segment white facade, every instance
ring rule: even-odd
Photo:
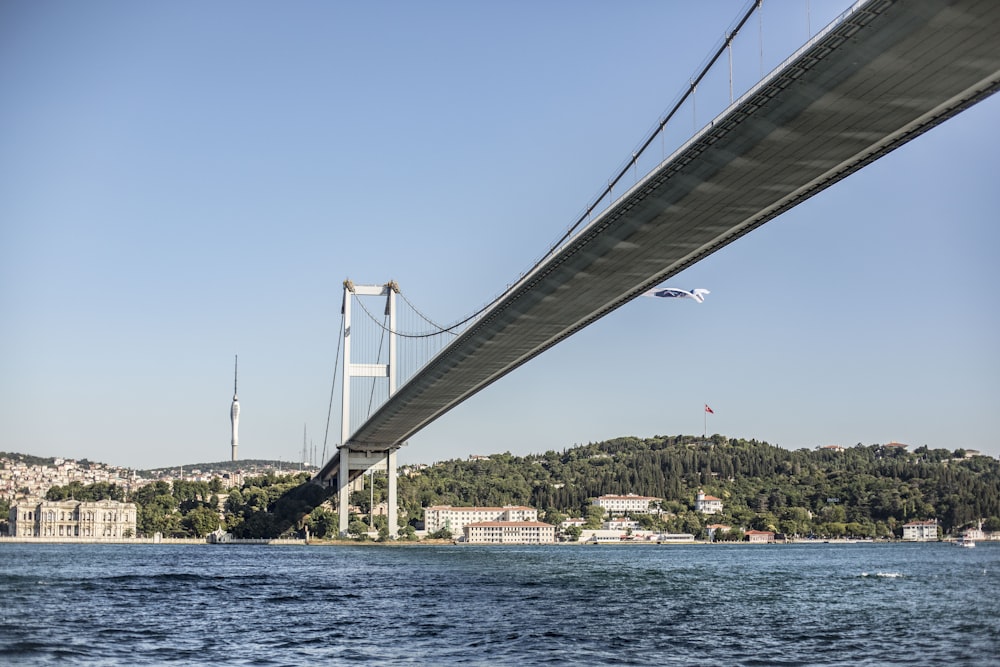
[[[650,504],[660,498],[641,496],[634,494],[629,494],[624,496],[618,495],[605,495],[593,499],[592,504],[602,507],[607,514],[613,514],[650,513]]]
[[[463,527],[464,541],[471,544],[551,544],[555,542],[555,525],[534,521],[489,521],[469,524]]]
[[[72,500],[56,501],[35,500],[21,502],[11,507],[9,515],[9,529],[11,537],[86,538],[123,538],[136,537],[137,509],[135,504],[109,500],[86,502]]]
[[[904,524],[902,538],[905,541],[937,541],[938,537],[938,524],[936,520],[927,520],[925,521],[915,521]]]
[[[593,542],[597,543],[604,542],[612,542],[617,543],[622,541],[626,536],[625,531],[618,530],[596,529],[583,529],[578,539],[581,542]]]
[[[982,521],[979,521],[977,527],[970,527],[961,535],[967,540],[981,541],[986,539],[986,535],[982,528]]]
[[[703,491],[699,491],[696,496],[695,505],[695,511],[701,512],[705,514],[713,514],[722,512],[723,506],[721,499],[710,495],[706,495]]]
[[[536,509],[524,506],[486,507],[471,507],[431,506],[424,509],[424,529],[429,533],[433,533],[443,529],[449,530],[454,538],[462,536],[465,526],[473,523],[490,522],[535,522],[538,518]]]
[[[684,533],[659,533],[654,531],[640,530],[627,531],[603,529],[584,529],[579,537],[579,543],[610,543],[633,542],[680,543],[694,543],[694,534]]]
[[[745,532],[745,540],[750,543],[775,543],[775,534],[769,531],[749,530]]]

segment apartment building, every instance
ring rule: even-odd
[[[463,529],[463,537],[465,542],[472,544],[551,544],[555,542],[555,525],[534,521],[488,521],[468,524]]]
[[[938,541],[938,525],[937,520],[925,520],[923,521],[913,521],[903,525],[902,540],[907,541]]]
[[[636,513],[643,514],[647,514],[651,511],[650,507],[652,503],[661,499],[654,497],[641,496],[634,494],[628,494],[626,495],[604,495],[593,499],[592,504],[597,505],[603,508],[606,514],[612,515],[631,514]]]
[[[492,522],[534,522],[538,520],[537,510],[526,506],[482,507],[457,507],[446,505],[428,507],[424,509],[424,528],[430,534],[446,528],[455,538],[463,535],[465,526],[473,523]]]

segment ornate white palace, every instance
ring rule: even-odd
[[[9,533],[11,537],[86,538],[130,538],[136,536],[137,518],[136,504],[109,500],[94,501],[90,502],[73,500],[52,501],[37,499],[21,500],[11,507],[9,515]]]

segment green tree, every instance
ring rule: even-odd
[[[337,536],[339,528],[338,524],[339,520],[338,515],[325,507],[321,506],[313,510],[309,516],[308,523],[310,529],[310,533],[317,538],[327,538]]]
[[[349,523],[347,531],[349,535],[357,539],[363,540],[367,540],[369,527],[362,521],[358,519],[354,519]]]
[[[599,529],[603,522],[605,514],[604,508],[595,504],[591,504],[586,506],[584,514],[585,523],[583,528],[592,529]]]
[[[255,511],[250,512],[243,517],[241,521],[232,527],[231,531],[235,537],[245,539],[273,539],[279,536],[279,528],[275,517],[271,514],[265,511]]]
[[[203,537],[217,529],[220,525],[219,516],[217,512],[205,506],[201,506],[193,509],[185,515],[181,522],[182,526],[196,537]]]
[[[580,526],[569,526],[562,530],[562,534],[566,540],[572,542],[578,542],[583,530]]]

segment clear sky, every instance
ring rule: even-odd
[[[0,450],[80,458],[142,468],[229,459],[233,355],[240,355],[241,458],[299,459],[304,425],[317,448],[323,440],[340,318],[341,283],[398,281],[409,300],[438,322],[454,322],[493,298],[571,224],[673,102],[743,9],[744,2],[225,2],[11,2],[0,2]],[[701,434],[708,403],[708,432],[763,440],[789,448],[898,442],[1000,454],[1000,262],[1000,129],[1000,98],[994,96],[691,268],[669,285],[712,290],[705,304],[639,298],[489,387],[415,436],[400,454],[400,462],[427,462],[496,452],[533,453],[624,435]],[[734,59],[737,80],[774,66],[848,3],[766,3],[762,22],[753,21]],[[716,81],[678,125],[686,133],[719,111],[709,101],[727,85]],[[328,441],[340,440],[336,409]]]

